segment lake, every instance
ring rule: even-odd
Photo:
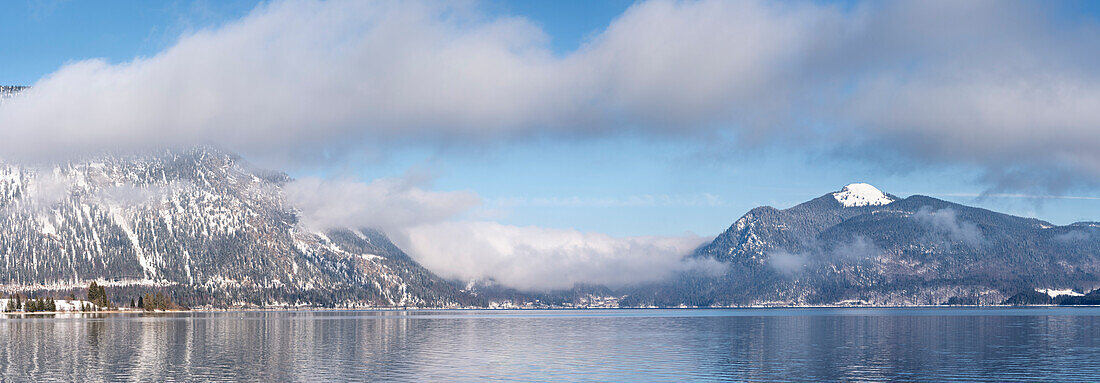
[[[135,314],[41,317],[9,317],[0,321],[0,381],[593,381],[1037,381],[1097,381],[1100,377],[1100,308],[1040,308],[871,308],[480,311],[353,311],[201,312],[145,315]]]

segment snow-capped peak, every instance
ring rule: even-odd
[[[894,199],[873,186],[865,183],[855,183],[845,186],[840,192],[831,193],[835,199],[845,207],[872,206],[879,206],[888,204],[894,201]]]

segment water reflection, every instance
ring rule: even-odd
[[[401,381],[623,381],[739,380],[744,381],[876,381],[899,380],[1087,381],[1100,375],[1099,309],[1054,309],[924,310],[649,310],[494,312],[474,311],[298,312],[231,312],[142,315],[63,314],[52,318],[11,316],[0,320],[0,381],[327,381],[366,380]]]

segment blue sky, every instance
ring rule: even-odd
[[[970,161],[939,161],[899,159],[897,164],[834,152],[849,149],[808,147],[796,151],[785,145],[700,144],[699,140],[683,140],[664,134],[649,134],[628,130],[622,133],[578,137],[540,137],[472,147],[441,147],[435,144],[410,144],[364,160],[286,168],[295,176],[352,176],[365,180],[400,176],[412,168],[425,169],[435,175],[434,190],[470,190],[481,197],[481,206],[465,214],[476,219],[488,219],[509,225],[570,228],[619,236],[696,234],[716,235],[753,206],[770,205],[783,208],[839,189],[849,182],[867,182],[896,195],[924,194],[1019,215],[1039,217],[1061,225],[1084,220],[1100,220],[1100,192],[1090,185],[1067,187],[1056,198],[976,196],[985,193],[1047,195],[1033,190],[1000,190],[982,178],[988,166]],[[257,4],[251,1],[146,2],[13,1],[0,4],[0,37],[0,84],[30,85],[68,63],[99,57],[112,64],[153,56],[173,46],[181,35],[238,21]],[[515,16],[527,18],[549,38],[549,49],[556,55],[566,57],[606,28],[632,4],[625,1],[546,1],[518,2],[490,1],[474,6],[488,18]],[[1096,22],[1096,2],[1065,3],[1059,14],[1086,24]]]

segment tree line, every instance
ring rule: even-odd
[[[56,306],[54,298],[37,298],[24,300],[20,294],[16,293],[9,300],[4,309],[5,312],[13,312],[21,310],[27,312],[43,312],[56,311]]]
[[[57,311],[57,303],[53,297],[45,297],[25,298],[21,293],[14,293],[8,300],[2,311],[7,312],[50,312]],[[94,281],[89,284],[86,290],[86,301],[78,302],[73,294],[69,295],[68,300],[70,304],[78,305],[79,311],[96,311],[117,308],[108,295],[104,287]],[[161,310],[177,310],[183,308],[171,300],[166,294],[157,293],[148,293],[138,297],[136,301],[131,298],[129,307],[142,309],[146,311]]]

